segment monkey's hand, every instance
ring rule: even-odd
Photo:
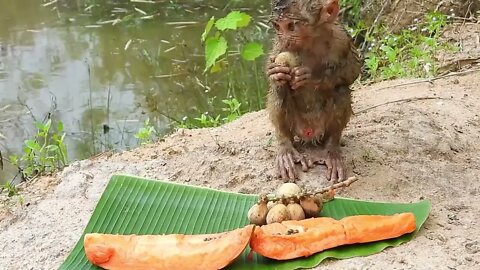
[[[295,90],[311,82],[311,69],[307,67],[301,66],[293,68],[291,73],[292,75],[292,80],[290,83],[292,89]]]
[[[273,62],[274,58],[269,59],[271,60],[269,64],[267,66],[267,75],[271,81],[272,80],[276,85],[280,86],[284,85],[291,80],[291,71],[290,67],[282,66]]]
[[[298,178],[298,174],[295,168],[295,163],[300,163],[303,171],[307,171],[307,170],[314,165],[307,161],[304,155],[300,154],[294,147],[287,147],[285,146],[280,148],[280,150],[277,155],[276,160],[276,164],[278,175],[282,177],[283,180],[289,180],[293,181]]]

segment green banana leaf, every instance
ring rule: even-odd
[[[232,193],[206,188],[123,175],[113,175],[96,207],[81,237],[63,264],[59,269],[100,269],[89,262],[85,255],[83,247],[83,238],[85,234],[92,232],[118,234],[168,234],[172,233],[197,234],[222,232],[242,227],[248,224],[247,215],[248,210],[258,199],[257,195]],[[411,211],[416,216],[417,228],[415,232],[393,239],[363,244],[347,245],[323,251],[309,257],[285,261],[278,261],[265,258],[257,254],[253,255],[253,260],[247,260],[248,248],[227,268],[235,270],[267,270],[271,269],[280,270],[288,270],[314,267],[320,263],[326,258],[344,259],[358,256],[365,256],[377,253],[388,247],[397,246],[412,239],[427,218],[430,210],[430,203],[426,200],[408,204],[361,201],[337,197],[324,205],[321,215],[340,219],[346,216],[364,214],[374,214],[387,215]]]

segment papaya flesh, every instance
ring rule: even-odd
[[[395,238],[404,234],[413,232],[416,228],[415,216],[411,213],[402,213],[389,216],[375,215],[361,215],[346,217],[340,220],[326,217],[311,218],[302,220],[292,220],[260,226],[255,229],[250,242],[250,246],[253,251],[265,257],[278,260],[286,260],[309,256],[324,250],[347,244],[363,243]]]
[[[118,270],[129,269],[143,270],[145,269],[158,270],[169,269],[214,270],[221,269],[233,262],[245,249],[249,243],[255,225],[248,225],[231,231],[214,234],[205,234],[189,235],[179,234],[157,235],[119,235],[94,233],[86,234],[84,238],[84,247],[87,258],[93,264],[106,269],[114,269]]]
[[[346,235],[346,240],[347,244],[363,243],[383,240],[398,237],[404,234],[415,231],[416,227],[416,223],[415,216],[411,213],[403,213],[401,214],[397,214],[390,216],[367,215],[359,216],[353,216],[345,217],[340,221],[344,227]]]

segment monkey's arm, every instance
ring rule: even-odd
[[[356,49],[352,41],[349,41],[348,51],[344,60],[340,62],[338,66],[333,70],[332,75],[336,80],[335,82],[336,86],[341,85],[350,85],[360,76],[361,70],[362,62]]]
[[[346,56],[337,63],[335,63],[326,68],[322,68],[313,72],[311,82],[311,87],[318,90],[327,90],[339,87],[340,86],[350,86],[359,76],[361,72],[361,68],[362,64],[359,56],[353,44],[350,44],[346,53]]]
[[[338,39],[340,43],[345,45],[338,51],[338,55],[340,60],[334,65],[330,76],[334,83],[335,87],[342,86],[349,86],[360,76],[362,64],[362,61],[355,45],[351,36],[342,24],[335,24],[338,28],[335,32]]]

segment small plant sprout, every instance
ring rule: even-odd
[[[66,135],[63,131],[63,123],[59,121],[54,131],[51,127],[52,123],[50,118],[46,123],[36,122],[37,132],[34,138],[24,141],[23,156],[11,156],[10,161],[21,169],[25,178],[32,178],[44,172],[50,172],[56,169],[64,167],[68,163],[67,154],[67,148],[64,140]]]
[[[153,138],[156,133],[156,131],[154,127],[150,124],[150,119],[148,118],[144,121],[143,125],[134,136],[137,138],[142,145],[148,144],[153,142]]]

